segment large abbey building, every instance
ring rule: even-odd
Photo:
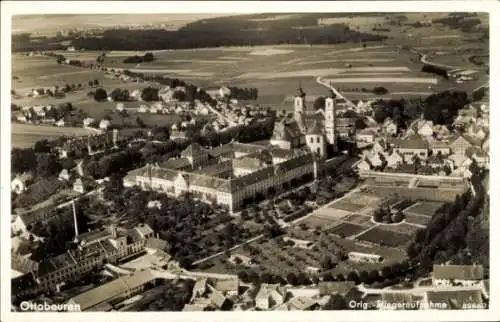
[[[300,85],[294,98],[294,114],[293,119],[284,119],[275,124],[274,134],[269,144],[285,149],[293,149],[307,146],[314,155],[321,158],[327,157],[327,147],[331,146],[334,152],[337,146],[336,104],[335,95],[331,90],[329,95],[325,100],[325,104],[324,111],[320,110],[315,113],[308,113],[306,106],[306,95]]]

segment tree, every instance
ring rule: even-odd
[[[383,110],[379,108],[377,108],[374,112],[374,120],[378,123],[383,123],[388,116],[388,114]]]
[[[388,279],[386,278],[391,278],[393,275],[393,271],[392,273],[391,267],[387,266],[384,266],[382,269],[382,277]]]
[[[315,99],[313,106],[315,110],[323,109],[325,106],[325,98],[321,96],[320,96]]]
[[[186,100],[186,93],[184,91],[178,90],[173,93],[172,98],[182,102]]]
[[[160,100],[158,94],[159,90],[158,88],[148,87],[142,90],[141,97],[143,101],[158,101]]]
[[[352,271],[348,274],[347,279],[349,281],[353,281],[357,284],[359,281],[359,277],[357,273],[353,271]]]
[[[343,297],[342,296],[338,294],[333,294],[335,295],[332,295],[322,309],[327,310],[343,310],[348,309],[347,304]]]
[[[111,92],[109,96],[113,99],[113,101],[119,102],[124,101],[128,101],[130,97],[129,91],[127,89],[123,89],[117,88]]]
[[[108,96],[106,91],[102,88],[98,88],[95,92],[94,97],[95,100],[100,102],[105,101],[106,101]]]
[[[288,273],[286,277],[287,282],[292,285],[298,285],[298,281],[297,276],[293,273]]]
[[[141,128],[146,128],[146,125],[142,119],[138,116],[137,118],[136,116],[136,124]]]
[[[365,122],[362,118],[356,118],[355,125],[356,129],[361,130],[366,128],[367,126]]]
[[[374,282],[379,281],[380,277],[378,270],[374,269],[375,270],[370,271],[369,276],[373,283]]]
[[[36,156],[37,163],[36,167],[36,171],[37,175],[44,177],[46,177],[54,175],[61,171],[61,167],[57,159],[53,154],[47,153],[38,153]]]
[[[326,271],[331,269],[335,266],[333,262],[331,257],[326,255],[326,256],[323,257],[320,263],[322,269]]]
[[[372,281],[368,272],[364,271],[362,271],[359,276],[359,278],[360,282],[366,284],[370,284]]]
[[[37,153],[46,153],[50,152],[51,148],[49,143],[47,139],[44,139],[37,141],[34,146],[34,151]]]
[[[388,92],[387,88],[379,86],[380,87],[376,87],[373,89],[373,93],[376,95],[384,95],[388,93]]]
[[[243,270],[242,270],[238,272],[238,276],[240,280],[241,280],[245,283],[248,283],[249,281],[249,275],[247,271]]]

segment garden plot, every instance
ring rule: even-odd
[[[406,209],[405,213],[423,215],[429,216],[433,216],[437,209],[438,209],[445,203],[435,202],[426,201],[422,201],[411,207]]]
[[[404,222],[397,224],[381,224],[376,228],[386,231],[405,234],[409,235],[413,235],[419,228],[417,227]]]
[[[370,226],[374,224],[373,223],[370,216],[358,214],[352,214],[348,216],[347,216],[342,219],[342,221],[354,224],[366,226],[366,225]]]
[[[405,216],[405,222],[407,223],[421,225],[427,225],[431,219],[433,217],[425,215],[420,215],[408,213],[406,213]]]
[[[359,211],[364,208],[365,208],[365,205],[361,205],[353,203],[347,200],[340,200],[329,206],[329,208],[332,208],[337,209],[342,211],[351,212],[355,212]]]
[[[313,216],[319,218],[327,220],[331,222],[334,221],[340,220],[346,216],[350,214],[350,212],[333,208],[327,207],[323,207],[315,211]]]
[[[364,233],[356,238],[358,240],[376,244],[383,246],[398,248],[399,247],[403,247],[409,242],[413,239],[413,236],[408,234],[393,232],[382,229],[380,227],[376,227]]]
[[[369,228],[369,227],[364,226],[350,223],[343,222],[327,230],[328,233],[334,234],[339,236],[343,238],[346,238],[360,233]]]

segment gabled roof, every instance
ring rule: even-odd
[[[200,144],[195,142],[196,143],[193,143],[189,146],[183,151],[181,153],[182,156],[187,157],[191,157],[199,155],[207,152]]]
[[[218,279],[214,282],[213,287],[217,290],[224,293],[225,292],[238,291],[240,283],[239,282],[238,278],[231,278],[229,279]]]
[[[184,168],[192,166],[188,159],[184,157],[184,158],[175,159],[171,158],[161,163],[160,165],[162,168],[171,169],[175,169],[175,170]]]
[[[307,130],[307,134],[310,135],[321,135],[323,134],[322,127],[319,123],[318,121],[314,121],[312,126]]]
[[[227,299],[222,293],[216,290],[212,290],[211,295],[210,293],[209,298],[213,304],[219,308],[222,308]]]
[[[429,144],[425,141],[421,139],[401,139],[393,138],[395,139],[391,139],[390,143],[394,145],[395,147],[405,149],[427,149]]]
[[[480,280],[484,278],[484,270],[482,265],[433,265],[433,277],[436,279],[447,279],[470,280]]]

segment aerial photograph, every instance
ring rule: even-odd
[[[490,163],[489,14],[476,12],[364,12],[276,13],[252,14],[52,14],[12,16],[10,111],[11,119],[10,234],[10,312],[69,311],[87,312],[401,310],[487,310],[490,298],[490,233],[489,167]]]

